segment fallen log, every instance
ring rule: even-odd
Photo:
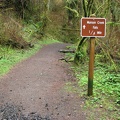
[[[58,59],[61,60],[62,60],[68,63],[68,62],[72,62],[74,61],[69,59],[65,58],[67,59],[63,58]]]
[[[75,53],[75,50],[61,50],[63,49],[59,50],[58,52],[65,53]]]

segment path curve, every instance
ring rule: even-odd
[[[82,103],[79,97],[78,97],[72,93],[67,92],[64,88],[65,87],[65,83],[71,80],[72,76],[69,71],[69,69],[68,64],[58,59],[64,55],[60,53],[57,50],[65,48],[67,44],[58,43],[54,43],[56,44],[47,45],[42,48],[38,53],[34,55],[30,58],[22,62],[17,65],[6,75],[0,79],[0,106],[4,105],[6,103],[14,103],[15,105],[19,105],[23,106],[24,110],[23,109],[24,114],[28,114],[32,112],[36,112],[41,114],[43,116],[47,115],[51,116],[52,120],[85,120],[85,116],[82,111],[80,107]]]

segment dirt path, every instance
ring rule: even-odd
[[[81,110],[80,106],[81,106],[82,102],[79,97],[73,94],[68,92],[64,89],[65,85],[66,82],[72,80],[72,74],[71,76],[69,72],[68,65],[64,62],[59,60],[63,54],[59,53],[58,50],[64,48],[65,48],[66,44],[65,44],[55,43],[57,44],[48,45],[43,47],[37,54],[26,60],[17,65],[6,75],[2,78],[0,80],[0,106],[1,106],[7,103],[18,105],[22,106],[24,108],[22,112],[26,115],[30,113],[36,112],[43,116],[48,116],[53,120],[85,120],[85,116]]]

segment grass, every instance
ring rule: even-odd
[[[4,75],[5,74],[16,64],[21,61],[26,59],[34,54],[44,45],[50,44],[58,42],[58,41],[51,37],[46,37],[48,38],[44,38],[36,43],[34,48],[27,49],[23,50],[25,49],[21,50],[17,49],[13,49],[10,47],[6,47],[0,46],[0,67],[1,65],[0,70],[0,76]]]
[[[118,72],[116,72],[114,65],[110,62],[105,62],[107,63],[101,62],[99,61],[98,56],[96,56],[94,68],[94,72],[93,87],[93,96],[89,97],[87,96],[88,84],[88,67],[89,63],[87,58],[86,61],[85,61],[79,64],[79,66],[72,65],[71,68],[74,72],[77,80],[75,81],[77,82],[68,82],[66,85],[66,90],[72,92],[77,93],[84,101],[85,102],[84,107],[87,114],[87,120],[120,120],[120,104],[118,104],[118,100],[120,103],[120,73]],[[72,54],[66,54],[66,57],[71,57],[72,59],[74,55]],[[119,66],[120,64],[114,64],[118,67],[117,71],[119,71],[120,66]]]
[[[120,104],[117,104],[118,101],[120,101],[120,73],[118,72],[119,73],[109,71],[110,68],[111,70],[111,66],[110,65],[106,63],[107,64],[100,63],[97,61],[96,60],[94,74],[94,78],[93,83],[94,83],[93,87],[94,95],[90,97],[87,96],[87,90],[88,84],[87,86],[88,80],[88,62],[87,62],[84,64],[82,64],[78,67],[79,66],[75,67],[73,65],[72,69],[75,71],[75,75],[77,79],[77,83],[78,87],[76,88],[72,88],[75,89],[71,91],[75,91],[83,98],[85,98],[85,106],[86,110],[90,109],[89,110],[88,120],[109,120],[119,120],[120,118]]]
[[[58,42],[55,38],[48,34],[45,34],[44,37],[40,34],[45,32],[42,29],[42,24],[44,24],[40,21],[35,23],[36,22],[31,21],[31,23],[25,23],[22,21],[13,17],[9,17],[6,15],[1,15],[0,18],[0,28],[2,28],[0,31],[0,45],[1,43],[0,50],[0,76],[1,76],[7,73],[14,65],[23,60],[26,59],[34,54],[44,45],[53,43]],[[34,48],[30,48],[26,45],[29,43],[34,44]],[[22,45],[24,49],[19,49],[21,48],[21,44]],[[11,46],[9,46],[5,47],[6,44]],[[12,49],[12,47],[16,48],[17,49]],[[17,43],[17,46],[13,46],[16,45]],[[9,42],[13,41],[12,42],[12,43]]]

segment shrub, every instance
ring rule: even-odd
[[[19,33],[21,33],[22,25],[20,23],[16,22],[16,20],[11,18],[4,15],[3,17],[1,14],[0,21],[0,29],[1,27],[0,32],[0,44],[2,45],[6,45],[10,46],[14,48],[25,48],[29,46],[30,46],[30,44],[24,40],[21,34]]]

